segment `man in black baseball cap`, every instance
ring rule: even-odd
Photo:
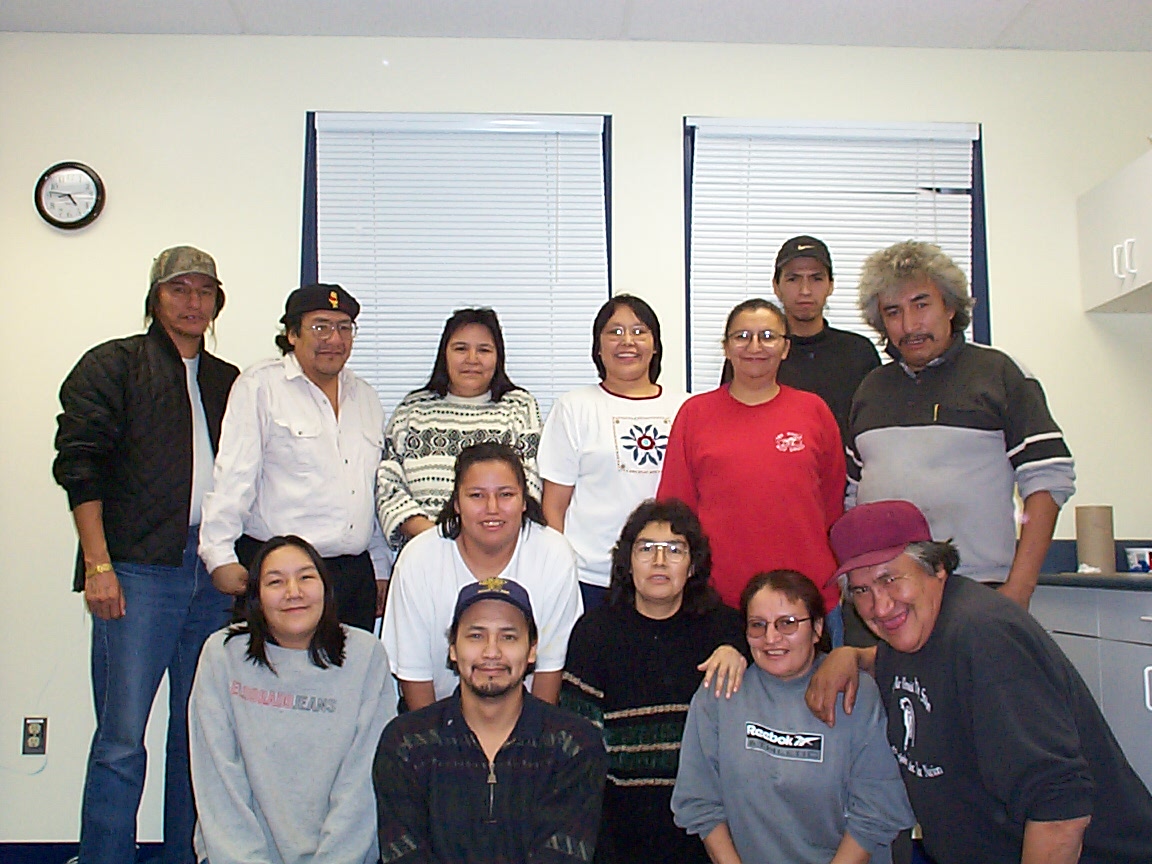
[[[293,290],[286,300],[285,312],[279,322],[285,325],[297,324],[305,313],[322,310],[345,313],[353,322],[359,314],[360,304],[339,284],[312,284]]]
[[[779,383],[816,393],[823,398],[836,418],[844,435],[853,394],[863,377],[880,363],[876,347],[864,336],[829,326],[824,316],[825,305],[834,288],[832,260],[825,242],[814,237],[803,235],[786,240],[777,254],[773,277],[773,288],[784,309],[788,322],[791,339],[790,353],[781,364],[778,374]]]
[[[480,861],[593,860],[607,762],[601,734],[589,721],[530,695],[523,683],[536,658],[537,633],[527,589],[516,582],[496,576],[467,584],[459,591],[449,635],[449,665],[460,675],[460,686],[454,694],[421,709],[401,715],[383,730],[373,771],[377,800],[379,840],[383,860]]]
[[[293,534],[307,538],[323,556],[332,574],[340,621],[372,631],[375,617],[382,614],[391,559],[374,511],[375,473],[382,454],[384,413],[374,388],[346,367],[354,342],[360,303],[339,284],[312,284],[290,292],[281,321],[285,330],[275,339],[283,358],[261,362],[245,371],[230,394],[216,466],[216,487],[205,499],[200,551],[218,588],[231,594],[243,593],[247,578],[246,566],[260,545],[271,536]]]
[[[847,435],[848,418],[854,393],[865,376],[880,365],[879,355],[872,342],[859,334],[831,327],[824,317],[825,305],[834,288],[832,260],[827,245],[818,238],[802,235],[786,240],[777,253],[773,277],[774,292],[784,308],[790,332],[790,351],[780,365],[777,377],[779,383],[817,394],[826,402],[838,423],[842,439]],[[849,604],[843,606],[845,644],[871,646],[876,642]]]

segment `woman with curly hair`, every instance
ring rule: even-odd
[[[561,702],[603,728],[610,761],[596,862],[709,862],[702,842],[673,824],[670,803],[688,705],[702,681],[720,698],[737,692],[747,663],[744,655],[747,651],[738,612],[723,605],[709,582],[711,557],[708,541],[692,511],[682,501],[645,501],[630,515],[613,550],[611,583],[607,602],[578,620],[569,642]]]

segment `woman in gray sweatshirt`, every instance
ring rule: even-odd
[[[843,864],[891,861],[889,845],[899,830],[912,826],[914,818],[886,736],[886,723],[875,683],[862,675],[856,706],[850,716],[838,708],[834,727],[827,727],[810,713],[803,698],[808,682],[823,656],[816,649],[823,633],[823,600],[812,582],[796,571],[779,570],[754,576],[741,594],[741,607],[754,663],[746,672],[741,689],[729,699],[717,699],[708,687],[697,691],[690,705],[671,804],[676,824],[701,837],[715,864],[735,864],[771,861]]]
[[[327,864],[370,864],[378,859],[375,802],[371,776],[372,758],[387,717],[387,665],[382,644],[368,632],[339,625],[331,585],[321,557],[305,540],[292,536],[269,539],[254,559],[243,599],[246,621],[213,634],[204,645],[189,703],[191,766],[198,818],[194,844],[198,861],[213,864],[298,864],[323,861]]]

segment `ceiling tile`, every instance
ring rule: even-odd
[[[180,34],[225,35],[242,33],[242,22],[238,20],[227,0],[107,0],[96,2],[82,2],[78,0],[4,0],[0,5],[0,30],[22,32]]]
[[[0,30],[62,32],[227,34],[572,39],[961,48],[1005,48],[1152,51],[1152,3],[1147,0],[811,0],[802,4],[791,0],[324,0],[51,0],[4,0],[0,5]]]

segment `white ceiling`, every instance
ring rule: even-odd
[[[955,48],[1152,51],[1152,2],[1148,0],[1,0],[0,31],[35,32],[230,35],[450,37],[660,41]]]

